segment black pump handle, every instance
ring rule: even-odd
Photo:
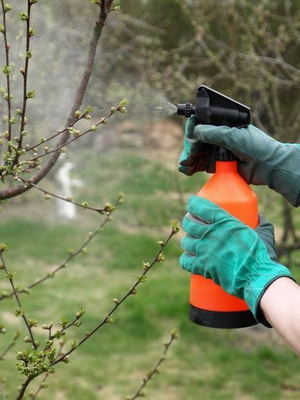
[[[198,86],[196,97],[196,105],[194,106],[190,103],[178,104],[177,109],[177,114],[185,116],[187,118],[194,114],[196,118],[196,124],[209,124],[218,126],[222,125],[239,128],[246,127],[250,124],[251,118],[251,113],[250,108],[204,85]],[[218,146],[216,154],[217,159],[231,161],[234,157],[231,152]]]

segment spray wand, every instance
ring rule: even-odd
[[[253,229],[258,225],[258,207],[256,195],[237,172],[237,158],[227,149],[216,146],[216,171],[209,180],[202,188],[197,195],[212,201]],[[192,273],[190,289],[190,319],[200,325],[217,328],[238,328],[250,326],[257,323],[247,305],[244,301],[229,294],[211,280]],[[177,104],[177,114],[189,117],[195,114],[195,124],[225,125],[225,126],[241,128],[249,125],[251,117],[250,108],[206,86],[202,85],[197,90],[195,107],[191,103]]]

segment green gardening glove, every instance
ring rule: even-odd
[[[224,126],[204,125],[195,125],[195,117],[190,117],[187,122],[185,131],[184,148],[180,160],[179,171],[187,175],[191,175],[196,172],[201,171],[214,172],[214,145],[222,146],[232,151],[240,161],[238,165],[238,171],[248,184],[261,185],[266,185],[277,192],[281,194],[294,206],[299,206],[300,202],[300,146],[296,144],[284,144],[277,141],[254,126],[250,125],[246,128],[232,128]]]
[[[217,205],[206,199],[196,196],[192,196],[189,201],[187,209],[188,213],[183,220],[183,227],[187,234],[182,241],[182,246],[185,251],[180,258],[180,263],[183,268],[194,274],[199,274],[212,280],[230,294],[245,300],[251,311],[258,321],[270,326],[261,314],[259,306],[260,300],[268,286],[280,277],[292,277],[288,268],[278,263],[275,248],[273,226],[261,216],[259,226],[254,230],[245,225]]]

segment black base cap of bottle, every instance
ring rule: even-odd
[[[191,321],[199,325],[207,327],[225,329],[242,328],[252,326],[258,323],[254,317],[250,310],[243,311],[229,312],[223,312],[206,310],[198,308],[190,304],[190,312],[189,316]]]

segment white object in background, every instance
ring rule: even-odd
[[[72,179],[70,175],[71,170],[74,168],[74,164],[70,161],[66,161],[62,165],[57,172],[56,177],[60,187],[58,194],[62,197],[67,198],[72,196],[72,187],[76,186],[81,188],[83,185],[83,181],[76,179]],[[66,220],[71,220],[76,218],[76,206],[72,203],[57,199],[57,212],[59,217]]]

